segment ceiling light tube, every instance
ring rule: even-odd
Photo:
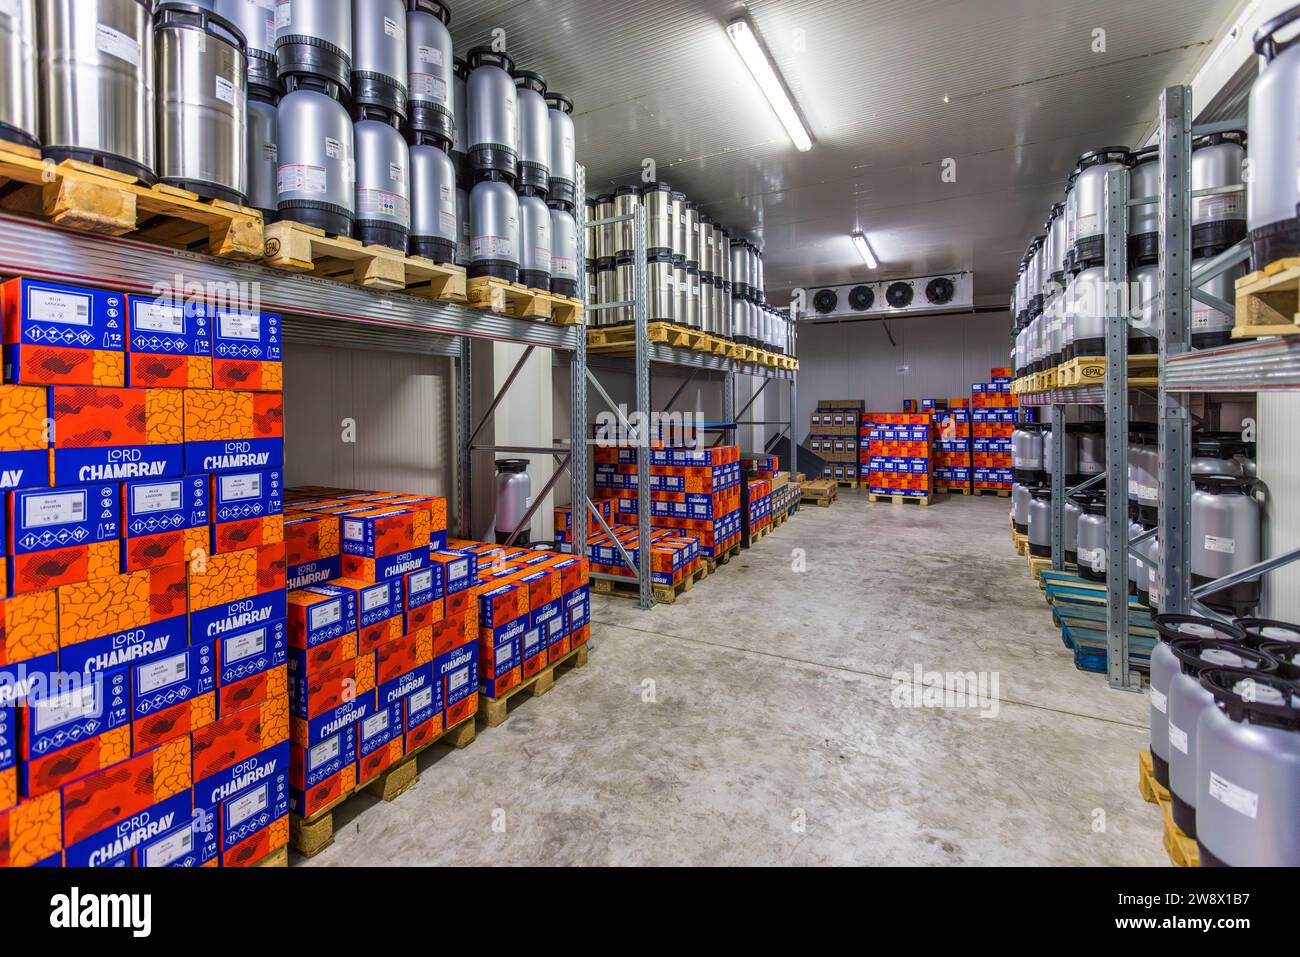
[[[867,241],[865,236],[860,230],[851,234],[852,240],[859,254],[862,258],[868,269],[873,270],[877,268],[878,264],[877,258]]]
[[[759,41],[747,19],[739,18],[728,23],[726,31],[753,78],[797,149],[802,152],[811,150],[812,140],[768,54]]]

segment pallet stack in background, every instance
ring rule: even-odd
[[[278,317],[209,305],[12,278],[0,286],[5,384],[0,387],[0,468],[5,500],[5,579],[0,618],[0,865],[135,866],[245,866],[278,858],[288,839],[289,703],[286,669],[286,568],[282,516],[283,421]]]
[[[685,573],[678,549],[659,544],[665,539],[690,538],[700,556],[715,560],[739,545],[742,531],[740,449],[736,446],[716,446],[702,449],[676,448],[650,449],[651,527],[668,534],[655,539],[656,584],[677,585]],[[595,498],[611,501],[612,518],[624,528],[610,526],[622,543],[630,532],[635,545],[638,476],[636,448],[595,447]],[[593,565],[607,566],[597,570],[631,578],[632,573],[609,541],[602,541],[607,550],[588,555]],[[606,537],[600,530],[589,541],[589,546]],[[611,550],[616,558],[614,562],[600,560],[608,557]]]
[[[971,410],[973,471],[972,482],[974,490],[1009,494],[1013,483],[1011,437],[1018,412],[1015,397],[1010,390],[1011,383],[1010,368],[995,368],[991,370],[990,382],[972,383]]]
[[[929,412],[934,428],[934,448],[935,454],[934,483],[936,492],[969,493],[973,474],[971,411],[967,397],[922,400],[922,409]]]
[[[861,400],[820,400],[815,411],[810,415],[808,449],[825,461],[821,477],[854,487],[859,484],[859,470],[858,439],[865,403]]]
[[[872,413],[865,416],[860,432],[861,460],[860,465],[864,481],[872,495],[897,496],[928,500],[933,490],[932,471],[935,462],[933,444],[934,431],[929,413],[916,412],[912,413]]]

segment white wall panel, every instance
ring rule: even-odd
[[[286,480],[291,484],[322,484],[454,497],[454,480],[452,371],[450,359],[287,343],[285,347],[285,396]],[[344,419],[355,420],[355,442],[344,442]]]
[[[1300,395],[1293,393],[1261,393],[1259,397],[1259,438],[1257,450],[1258,475],[1267,483],[1269,491],[1264,532],[1264,555],[1270,557],[1300,547],[1300,447],[1295,440],[1295,424],[1300,418]],[[1300,564],[1291,564],[1265,577],[1262,614],[1266,617],[1300,623]]]

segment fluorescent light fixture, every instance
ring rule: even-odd
[[[859,231],[851,234],[852,240],[858,252],[862,258],[868,269],[873,270],[877,268],[878,262],[877,258],[867,241],[865,235]]]
[[[795,147],[802,152],[811,150],[812,140],[770,59],[751,27],[747,19],[739,18],[728,23],[726,31],[756,83],[785,129]]]

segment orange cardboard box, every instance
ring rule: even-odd
[[[114,765],[64,787],[62,793],[63,838],[67,847],[113,824],[192,787],[193,777],[191,738],[186,735]]]
[[[25,867],[49,863],[62,864],[62,795],[59,790],[30,800],[23,800],[14,807],[0,813],[0,867]]]

